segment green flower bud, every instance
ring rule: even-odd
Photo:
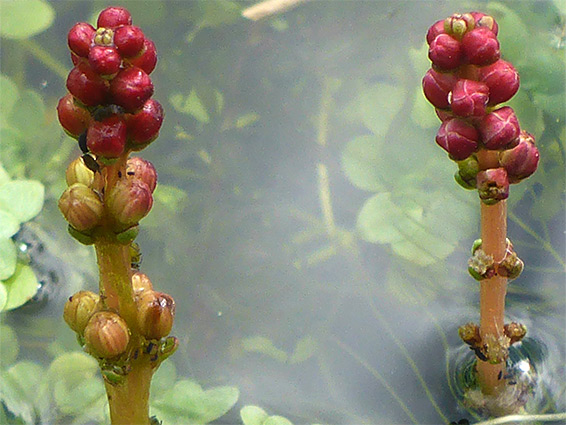
[[[458,332],[461,339],[468,345],[472,347],[481,347],[481,338],[478,325],[471,322],[466,324],[459,327]]]
[[[84,336],[87,348],[90,353],[98,357],[105,358],[112,358],[118,356],[126,351],[130,338],[130,333],[127,324],[118,314],[107,311],[101,311],[94,314],[89,321],[84,331]]]
[[[142,335],[149,339],[159,339],[168,335],[171,330],[173,324],[175,311],[175,302],[169,295],[151,290],[145,290],[140,293],[137,301],[138,309],[138,326]]]
[[[72,227],[79,231],[84,231],[92,229],[99,224],[104,212],[104,206],[99,197],[94,191],[85,185],[80,183],[75,183],[68,188],[62,195],[58,203],[59,208],[66,219]]]
[[[153,201],[150,188],[143,181],[136,179],[120,179],[109,193],[106,201],[108,209],[111,214],[121,227],[130,227],[135,225],[144,217],[148,214],[152,206]]]
[[[465,33],[474,29],[475,23],[474,17],[471,14],[467,13],[465,14],[454,14],[448,18],[445,19],[444,24],[444,29],[446,33],[454,37],[460,41]]]
[[[476,188],[476,177],[479,171],[479,166],[477,158],[475,155],[471,155],[471,156],[461,161],[457,161],[458,170],[455,175],[455,179],[460,185],[466,189],[471,190]]]
[[[66,180],[68,187],[76,183],[80,183],[86,186],[90,187],[94,180],[94,172],[87,167],[82,157],[78,157],[68,165],[66,172]]]
[[[100,299],[98,295],[90,291],[79,291],[79,292],[71,296],[65,304],[64,309],[63,317],[65,321],[73,331],[77,332],[80,335],[82,335],[89,320],[97,308]]]

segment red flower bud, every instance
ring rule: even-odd
[[[497,36],[498,32],[498,25],[493,17],[485,14],[481,12],[471,12],[470,14],[474,17],[475,21],[475,27],[485,27],[489,29]]]
[[[91,119],[89,111],[76,103],[74,97],[70,94],[68,94],[59,100],[57,108],[58,117],[59,121],[67,133],[74,138],[78,138],[87,128]]]
[[[518,74],[514,67],[510,63],[501,59],[491,65],[480,68],[480,80],[486,84],[489,88],[489,105],[495,105],[506,101],[512,98],[518,90],[520,83]]]
[[[108,87],[107,82],[94,72],[87,64],[80,63],[70,71],[67,79],[66,86],[70,93],[78,99],[84,104],[88,106],[93,106],[101,104],[106,101],[108,93]]]
[[[137,56],[141,51],[144,45],[144,35],[141,29],[135,26],[129,25],[125,25],[117,28],[114,32],[114,43],[117,49],[123,57],[130,57]]]
[[[153,201],[150,188],[143,181],[136,179],[120,179],[107,196],[106,203],[108,209],[117,222],[120,224],[119,228],[125,228],[130,227],[136,224],[144,217],[148,214],[152,206]]]
[[[489,95],[489,90],[486,84],[472,80],[460,79],[455,85],[451,93],[450,100],[452,110],[456,115],[464,117],[472,116],[477,117],[481,116],[485,114]]]
[[[426,36],[427,44],[430,45],[436,37],[440,34],[441,34],[445,33],[444,26],[444,20],[439,20],[433,24],[429,29]]]
[[[535,140],[533,136],[524,130],[519,134],[519,141],[518,145],[511,149],[506,150],[502,152],[499,157],[499,164],[506,169],[510,183],[517,183],[533,174],[537,168],[539,160],[539,152],[535,144]]]
[[[438,118],[443,122],[447,120],[455,117],[455,115],[449,110],[442,110],[437,108],[435,111]]]
[[[140,180],[146,184],[152,193],[157,185],[157,173],[154,167],[151,162],[142,158],[138,157],[130,157],[127,161],[126,169],[126,173],[129,178],[134,178]]]
[[[456,76],[450,73],[440,73],[432,69],[429,69],[422,80],[423,91],[427,100],[437,108],[444,109],[448,108],[450,105],[448,100],[448,96],[457,80]]]
[[[149,75],[154,69],[156,65],[157,61],[157,54],[155,44],[150,40],[146,38],[144,41],[144,46],[142,50],[140,55],[134,58],[129,58],[129,62],[134,66],[139,67]]]
[[[479,136],[477,131],[472,125],[461,119],[457,118],[452,118],[443,122],[436,136],[436,142],[451,155],[452,158],[459,161],[467,158],[478,149],[478,140]]]
[[[127,129],[126,125],[121,117],[117,115],[113,115],[100,121],[93,121],[90,125],[87,131],[87,146],[90,152],[106,158],[116,158],[124,152],[127,135]]]
[[[120,71],[116,77],[111,82],[110,87],[110,91],[113,103],[121,106],[129,112],[135,111],[141,108],[152,95],[154,89],[150,77],[142,70],[136,67],[132,67]]]
[[[504,168],[500,167],[501,168],[488,169],[479,172],[476,177],[476,182],[479,196],[482,201],[487,204],[490,205],[494,204],[501,200],[507,199],[509,194],[509,183],[507,173]]]
[[[104,212],[104,207],[99,197],[93,190],[81,183],[75,183],[66,189],[60,198],[58,204],[60,210],[69,224],[75,229],[79,231],[84,231],[89,230],[98,225]]]
[[[108,76],[115,75],[120,69],[122,59],[116,48],[102,45],[96,45],[92,47],[88,56],[89,64],[93,71],[100,75]]]
[[[491,64],[500,59],[500,48],[499,43],[494,33],[486,27],[479,27],[465,34],[462,40],[462,50],[469,62],[474,65],[482,66]]]
[[[451,70],[459,67],[462,63],[462,52],[460,42],[447,34],[440,34],[431,42],[429,50],[429,57],[435,66],[442,70]]]
[[[139,150],[136,148],[142,148],[157,138],[164,116],[163,109],[159,102],[153,99],[148,99],[140,111],[128,117],[127,123],[128,127],[128,133],[134,150]]]
[[[520,131],[519,122],[512,108],[505,106],[494,111],[484,116],[479,123],[479,130],[483,144],[488,149],[493,150],[508,149],[516,145]]]
[[[93,41],[95,30],[93,26],[87,23],[83,22],[79,22],[72,27],[69,31],[68,36],[68,45],[70,50],[75,54],[80,57],[87,57],[91,46]]]
[[[97,22],[97,27],[113,28],[117,27],[121,25],[131,25],[132,19],[130,12],[126,9],[121,7],[109,7],[100,12]]]

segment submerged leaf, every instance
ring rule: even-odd
[[[52,6],[44,0],[19,0],[15,1],[7,1],[2,2],[2,7],[0,7],[0,36],[12,39],[23,39],[31,37],[43,31],[51,26],[55,17],[55,12]]]
[[[360,136],[350,141],[346,146],[342,155],[342,168],[350,181],[356,186],[361,189],[372,191],[382,190],[383,186],[382,173],[379,166],[380,158],[380,152],[382,149],[382,140],[375,136]]]
[[[262,336],[255,336],[242,339],[242,346],[245,351],[258,353],[266,355],[278,361],[282,362],[286,362],[288,358],[288,354],[284,351],[276,347],[270,339]]]
[[[359,99],[360,110],[362,121],[367,128],[373,132],[376,137],[381,138],[385,137],[394,118],[400,110],[406,98],[406,90],[400,86],[395,86],[379,83],[370,87],[362,93]]]
[[[9,119],[10,116],[15,103],[17,102],[19,95],[19,91],[15,83],[8,77],[0,73],[0,93],[2,93],[2,96],[0,96],[0,125],[3,127],[8,125]]]
[[[18,355],[19,351],[19,345],[16,333],[14,331],[10,326],[4,325],[0,325],[0,364],[3,368],[12,364],[16,359]],[[3,287],[0,283],[0,293]],[[2,304],[0,300],[0,311],[2,308]],[[2,295],[1,292],[0,294],[0,299]]]

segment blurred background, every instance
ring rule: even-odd
[[[186,1],[27,1],[25,19],[8,12],[8,1],[0,2],[1,68],[0,163],[10,179],[39,181],[44,187],[43,209],[10,240],[19,248],[18,262],[32,270],[41,288],[30,303],[1,313],[2,371],[0,423],[104,423],[104,396],[96,368],[81,351],[61,317],[64,301],[80,288],[98,288],[94,251],[71,240],[56,203],[65,186],[65,168],[80,152],[75,141],[66,136],[56,121],[56,103],[65,93],[65,78],[72,66],[66,43],[67,30],[77,21],[94,22],[99,11],[110,4],[128,7],[136,24],[156,43],[159,60],[151,79],[166,114],[160,137],[140,155],[154,163],[160,177],[153,210],[141,225],[142,271],[150,276],[155,287],[174,296],[178,308],[173,334],[180,338],[180,347],[155,380],[151,410],[166,423],[241,423],[240,408],[251,404],[298,424],[436,424],[480,417],[463,406],[461,362],[472,361],[456,332],[459,325],[479,319],[479,285],[466,272],[470,247],[479,234],[479,202],[476,194],[459,188],[452,177],[457,167],[433,141],[440,122],[421,92],[420,80],[429,67],[425,34],[431,24],[452,14],[476,10],[491,14],[497,19],[503,59],[513,62],[521,77],[521,91],[510,101],[523,128],[535,135],[542,160],[536,175],[510,189],[509,236],[527,268],[509,287],[507,317],[528,326],[528,336],[512,355],[531,361],[535,385],[525,410],[531,414],[565,411],[565,139],[565,3],[558,1],[311,1],[254,23],[240,14],[253,3],[222,0]],[[217,401],[218,418],[176,413],[162,396],[181,381],[224,390],[207,394]],[[86,390],[78,389],[87,379],[94,384]],[[13,276],[3,286],[15,286]]]

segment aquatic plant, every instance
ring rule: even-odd
[[[539,153],[533,136],[521,128],[512,107],[499,105],[513,97],[519,89],[519,76],[513,65],[501,58],[497,23],[493,17],[479,12],[456,14],[432,24],[426,36],[432,68],[427,72],[422,81],[424,95],[434,107],[442,123],[436,137],[436,143],[449,154],[449,158],[457,163],[456,182],[466,189],[477,190],[481,203],[481,238],[474,242],[468,270],[472,277],[480,282],[480,324],[469,323],[458,328],[460,337],[475,352],[477,376],[483,396],[471,402],[492,414],[515,413],[526,401],[524,394],[529,390],[509,385],[505,369],[511,345],[521,340],[526,335],[526,327],[518,323],[504,323],[505,299],[508,281],[517,278],[523,269],[523,263],[513,249],[513,245],[507,237],[507,199],[509,195],[509,186],[520,182],[534,173],[539,163]]]
[[[69,91],[59,102],[57,110],[60,123],[68,134],[77,140],[83,154],[68,166],[66,176],[68,187],[59,199],[59,208],[69,224],[69,233],[81,243],[95,246],[100,274],[99,294],[82,290],[69,298],[64,309],[64,319],[77,335],[79,342],[98,362],[104,378],[109,404],[112,424],[148,424],[156,421],[149,418],[149,391],[152,375],[164,360],[176,350],[178,343],[176,338],[168,335],[172,328],[176,303],[169,295],[156,291],[146,275],[138,271],[139,246],[135,242],[139,221],[150,212],[153,202],[152,194],[157,184],[157,173],[150,162],[139,157],[130,157],[131,152],[140,151],[157,138],[163,119],[163,110],[159,102],[151,98],[154,88],[149,75],[155,67],[157,58],[155,46],[132,21],[131,13],[120,7],[108,7],[99,14],[96,28],[85,22],[75,24],[68,33],[68,44],[75,67],[69,73],[66,86]]]

